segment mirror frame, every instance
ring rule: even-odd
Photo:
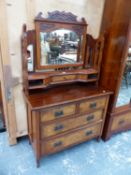
[[[48,16],[47,18],[43,18],[43,14],[40,12],[35,19],[36,38],[36,69],[40,70],[45,69],[51,69],[55,68],[60,69],[58,68],[73,67],[77,67],[84,66],[85,58],[86,39],[87,28],[87,24],[84,18],[83,18],[79,21],[77,21],[77,16],[73,15],[72,13],[68,13],[64,12],[55,11],[53,12],[48,12]],[[80,55],[81,53],[81,62],[79,62],[71,64],[62,64],[42,65],[40,64],[41,60],[41,53],[40,36],[40,32],[47,32],[56,30],[60,30],[58,29],[65,29],[70,30],[74,32],[79,36],[81,36],[83,37],[82,41]]]

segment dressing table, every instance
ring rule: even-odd
[[[104,40],[103,38],[93,39],[91,35],[87,35],[87,25],[84,18],[78,20],[75,14],[63,12],[55,11],[50,13],[49,12],[47,18],[43,17],[42,13],[39,13],[35,20],[35,30],[28,31],[24,24],[22,36],[22,48],[23,82],[23,88],[27,109],[28,129],[29,139],[35,152],[37,164],[38,167],[42,156],[43,156],[57,152],[94,138],[99,139],[102,134],[109,98],[111,92],[99,87],[99,81],[101,62]]]

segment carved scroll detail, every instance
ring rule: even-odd
[[[71,22],[69,23],[73,22],[72,23],[76,22],[74,23],[80,22],[85,23],[85,21],[83,17],[80,21],[77,20],[77,16],[70,12],[60,11],[56,11],[58,10],[52,12],[48,12],[48,17],[46,18],[43,17],[43,13],[41,12],[37,15],[36,20],[49,19],[50,20],[62,22]]]
[[[62,12],[58,11],[53,11],[55,12],[48,12],[48,19],[60,21],[69,22],[77,22],[77,16],[69,12],[67,13],[63,11]]]

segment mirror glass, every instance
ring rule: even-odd
[[[61,29],[57,30],[49,32],[40,32],[40,37],[41,55],[41,65],[45,65],[68,64],[73,64],[77,62],[81,62],[81,53],[80,55],[81,49],[81,43],[82,38],[80,37],[73,31],[65,29]]]
[[[130,46],[128,49],[128,57],[127,55],[126,63],[122,79],[121,86],[120,88],[118,97],[116,105],[117,107],[120,106],[124,105],[129,104],[131,97],[131,43]]]
[[[34,68],[34,59],[33,46],[32,44],[31,44],[27,46],[27,53],[28,67],[28,72],[32,72]]]

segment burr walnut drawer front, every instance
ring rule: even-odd
[[[45,111],[41,112],[41,121],[43,122],[56,119],[62,117],[70,115],[75,114],[76,105],[74,104],[70,104],[72,105],[67,105],[53,108]]]
[[[65,75],[67,76],[63,75],[62,76],[58,76],[52,77],[52,81],[55,82],[66,81],[71,80],[75,80],[76,79],[76,75]]]
[[[87,80],[87,75],[78,75],[77,78],[81,80]]]
[[[55,152],[62,150],[67,147],[69,146],[73,146],[74,145],[90,139],[100,136],[101,132],[101,123],[98,124],[93,126],[87,128],[87,127],[69,134],[62,136],[58,138],[49,140],[44,142],[43,144],[42,142],[42,154],[47,154]]]
[[[121,129],[127,126],[131,125],[131,112],[125,114],[115,117],[114,117],[112,125],[111,130],[114,131],[118,129]]]
[[[81,114],[83,112],[85,112],[99,108],[104,108],[106,104],[106,98],[97,98],[99,99],[94,99],[81,102],[80,105],[80,110]]]
[[[94,112],[86,115],[81,116],[74,118],[67,119],[63,121],[57,121],[51,124],[46,125],[42,125],[41,133],[42,137],[43,138],[58,134],[60,134],[62,132],[75,128],[79,127],[83,125],[89,124],[93,122],[95,122],[101,120],[102,120],[103,110],[98,110]]]

